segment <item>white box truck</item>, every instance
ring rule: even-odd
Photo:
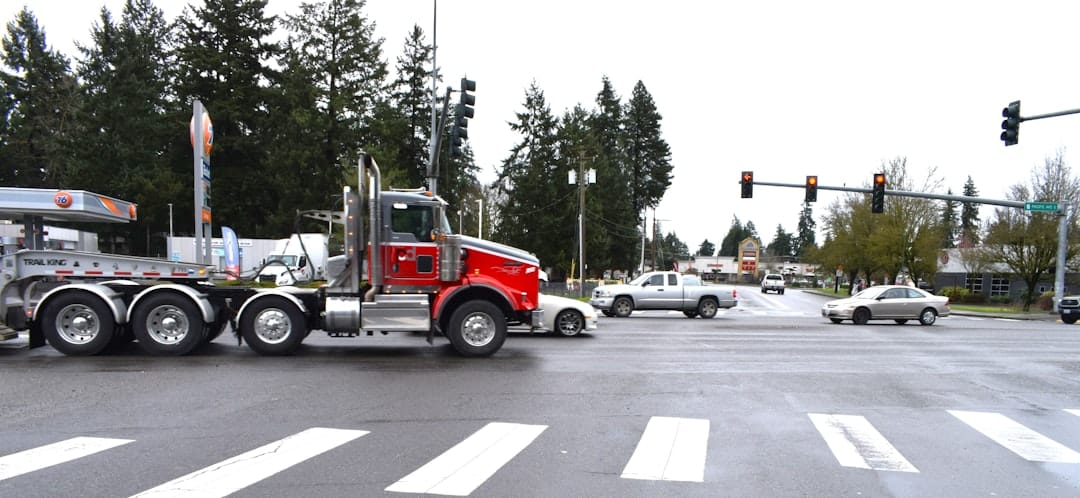
[[[257,277],[259,282],[272,282],[279,286],[302,284],[326,279],[326,266],[328,258],[328,235],[321,233],[306,233],[302,234],[293,234],[290,238],[278,240],[273,252],[269,254]]]

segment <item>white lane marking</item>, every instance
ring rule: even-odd
[[[651,417],[641,438],[634,452],[620,476],[627,479],[703,482],[709,432],[709,420],[703,419],[664,417]]]
[[[369,433],[369,431],[325,428],[311,428],[173,480],[135,495],[137,497],[185,496],[212,497],[224,497],[297,464]]]
[[[839,462],[841,466],[886,471],[911,472],[916,473],[920,472],[907,459],[880,434],[868,420],[861,416],[809,413],[809,417]]]
[[[1080,409],[1067,409],[1063,410],[1074,415],[1079,416],[1080,416]]]
[[[1043,462],[1064,463],[1080,463],[1080,454],[1073,450],[1041,434],[1022,425],[1003,415],[996,413],[949,410],[950,414],[1026,460]]]
[[[77,437],[55,443],[0,457],[0,481],[44,468],[67,462],[132,442],[135,440],[85,437]]]
[[[386,488],[385,491],[396,492],[467,496],[525,448],[546,429],[547,425],[529,425],[509,423],[489,423],[471,436],[405,477]]]

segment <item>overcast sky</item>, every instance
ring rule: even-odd
[[[674,181],[655,213],[665,232],[673,231],[694,251],[705,238],[718,245],[735,217],[754,223],[766,244],[780,225],[795,233],[803,194],[802,189],[756,186],[753,199],[740,199],[738,179],[742,170],[753,170],[758,181],[802,184],[806,175],[818,175],[821,186],[866,186],[883,162],[903,155],[919,185],[932,166],[957,196],[970,175],[981,197],[1003,198],[1010,184],[1030,183],[1032,169],[1061,149],[1071,164],[1080,150],[1080,115],[1022,123],[1019,144],[1006,148],[999,139],[1002,106],[1021,99],[1023,116],[1080,108],[1076,28],[1080,23],[1080,1],[800,1],[637,1],[548,0],[543,2],[441,0],[438,4],[437,58],[445,84],[455,86],[463,75],[477,81],[475,118],[470,125],[470,142],[486,182],[519,139],[507,126],[523,108],[526,88],[535,80],[556,117],[579,102],[591,110],[606,74],[625,103],[638,79],[646,85],[663,117],[661,130],[672,151]],[[29,3],[53,47],[73,55],[73,40],[85,40],[102,4],[119,13],[123,0],[35,0]],[[393,64],[410,28],[417,23],[431,37],[433,0],[368,0],[363,12],[374,21],[389,63]],[[820,228],[821,215],[840,194],[821,189],[813,211]],[[297,13],[298,0],[269,0],[268,14]],[[180,13],[187,0],[158,0],[169,19]],[[5,23],[23,6],[23,0],[0,0]],[[991,206],[979,210],[984,222],[992,216]],[[592,189],[604,188],[604,177]]]

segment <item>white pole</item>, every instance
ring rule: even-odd
[[[476,200],[479,206],[478,221],[478,238],[483,239],[482,231],[483,223],[483,198]]]
[[[167,243],[167,254],[166,258],[170,260],[172,259],[172,247],[174,231],[173,228],[173,203],[168,203],[169,211],[169,237]]]

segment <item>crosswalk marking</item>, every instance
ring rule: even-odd
[[[369,431],[325,428],[311,428],[293,435],[168,482],[134,496],[143,497],[197,496],[202,498],[227,496],[290,467],[369,433]]]
[[[911,472],[915,473],[920,472],[880,434],[868,420],[861,416],[810,413],[809,418],[822,436],[838,461],[842,466],[885,471]]]
[[[77,437],[44,446],[0,457],[0,481],[44,468],[63,463],[126,444],[133,442],[133,440],[86,437]]]
[[[709,432],[709,420],[705,419],[662,417],[651,417],[635,450],[620,477],[628,479],[703,482]]]
[[[467,496],[525,448],[546,429],[547,425],[530,425],[507,423],[490,423],[471,436],[384,490],[394,492],[436,494],[458,496]]]
[[[1059,463],[1080,463],[1080,454],[1075,451],[1048,438],[1039,433],[1024,426],[1003,415],[997,413],[949,410],[947,411],[955,417],[1026,460],[1033,461]]]

